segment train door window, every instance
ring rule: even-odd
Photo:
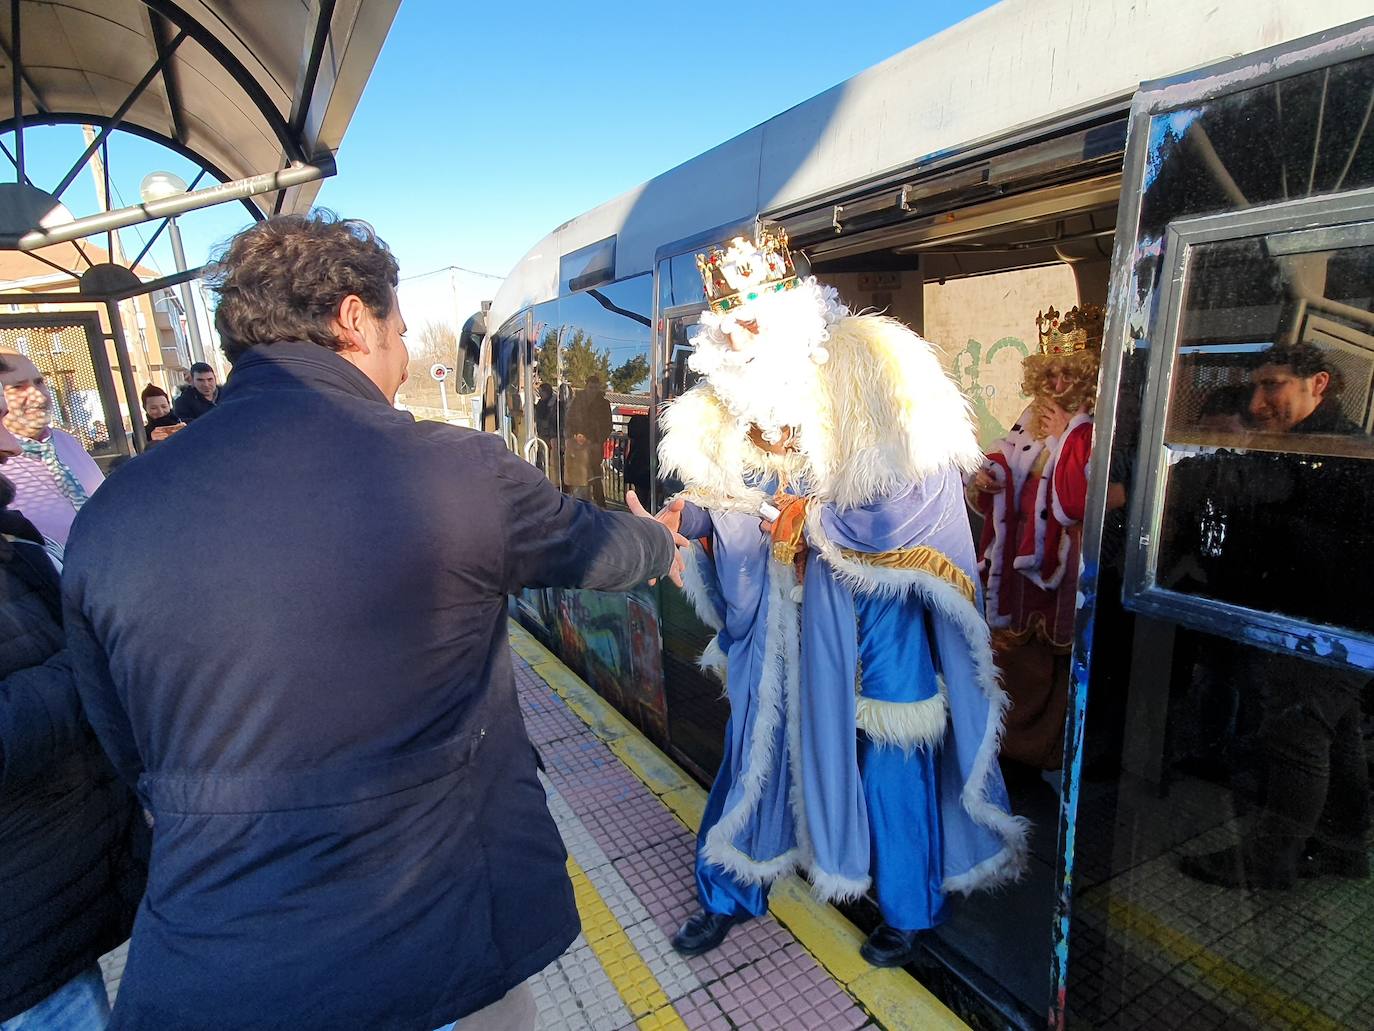
[[[1340,626],[1374,639],[1374,607],[1365,603],[1364,585],[1340,571],[1374,566],[1374,445],[1371,439],[1371,387],[1374,377],[1374,192],[1360,191],[1339,200],[1319,199],[1177,222],[1168,231],[1173,270],[1166,279],[1164,333],[1154,357],[1147,407],[1152,416],[1145,447],[1155,460],[1141,487],[1140,531],[1134,538],[1129,594],[1138,606],[1204,626],[1262,624],[1279,633]],[[1352,220],[1316,229],[1303,227],[1339,219]]]
[[[1369,757],[1364,727],[1371,700],[1374,631],[1364,578],[1373,558],[1374,461],[1368,437],[1371,377],[1374,129],[1374,28],[1366,23],[1140,90],[1133,105],[1094,446],[1094,483],[1124,482],[1130,519],[1105,521],[1106,496],[1096,491],[1085,523],[1083,596],[1093,607],[1079,614],[1068,739],[1079,743],[1066,784],[1056,956],[1052,1014],[1072,1027],[1365,1027],[1374,1019]]]
[[[533,434],[531,438],[529,460],[562,490],[563,476],[562,428],[566,411],[560,400],[562,386],[560,353],[563,331],[559,318],[559,301],[555,299],[535,306],[532,310],[532,374],[531,378]]]
[[[483,389],[482,421],[484,430],[500,433],[510,449],[521,455],[527,439],[525,411],[525,386],[527,358],[527,331],[528,311],[524,311],[505,322],[493,337],[490,371]]]
[[[623,508],[626,488],[625,455],[630,417],[648,414],[652,277],[646,274],[570,294],[559,300],[562,329],[559,373],[566,400],[564,447],[564,487],[569,493],[604,507]]]

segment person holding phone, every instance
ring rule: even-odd
[[[145,427],[149,446],[166,439],[186,426],[181,418],[174,413],[170,398],[165,391],[153,384],[148,384],[140,395],[145,414]]]

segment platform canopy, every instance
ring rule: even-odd
[[[399,5],[399,0],[9,0],[0,17],[0,138],[17,173],[11,183],[0,183],[0,248],[26,251],[235,199],[244,203],[255,217],[308,210],[323,180],[335,171],[334,158]],[[198,164],[204,172],[189,190],[73,220],[59,204],[61,195],[114,132],[130,132],[160,143]],[[23,146],[24,126],[62,123],[89,125],[99,130],[83,154],[75,153],[64,182],[27,182]]]

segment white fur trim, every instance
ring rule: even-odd
[[[718,637],[713,637],[699,658],[697,665],[702,671],[712,675],[721,683],[725,683],[726,672],[728,664],[726,654],[720,647]]]
[[[1056,518],[1063,527],[1078,525],[1080,521],[1069,516],[1064,510],[1057,490],[1051,489],[1052,510]],[[1085,424],[1092,426],[1092,416],[1080,413],[1073,418],[1063,436],[1063,441],[1055,456],[1055,463],[1057,468],[1062,448],[1067,441],[1079,427]]]
[[[984,561],[987,572],[984,605],[987,621],[994,629],[1010,626],[1011,616],[1001,612],[1001,591],[1004,567],[1005,549],[1008,545],[1008,494],[1013,490],[1001,465],[993,461],[991,465],[1001,488],[993,497],[993,538]]]
[[[1068,534],[1061,531],[1054,572],[1048,577],[1043,575],[1045,551],[1049,521],[1048,513],[1052,511],[1061,528],[1073,525],[1078,521],[1069,519],[1063,510],[1054,487],[1054,478],[1064,446],[1075,428],[1093,420],[1090,415],[1079,413],[1073,417],[1065,431],[1053,444],[1053,448],[1043,470],[1037,489],[1036,507],[1035,550],[1034,556],[1019,556],[1014,561],[1014,567],[1039,588],[1051,591],[1058,589],[1066,575],[1067,561],[1073,542]]]
[[[663,435],[659,443],[660,475],[677,477],[689,486],[680,496],[713,510],[740,511],[758,514],[759,507],[769,497],[760,490],[747,486],[747,480],[779,475],[793,482],[800,477],[804,463],[801,455],[774,456],[754,446],[747,438],[747,427],[730,414],[709,387],[709,381],[703,381],[665,407],[661,417]]]
[[[989,703],[987,727],[961,795],[961,803],[973,822],[997,833],[1005,841],[1003,851],[964,874],[946,879],[942,891],[967,893],[1016,879],[1025,867],[1029,821],[993,805],[986,795],[997,762],[1005,715],[1011,701],[1001,688],[987,624],[970,601],[956,588],[927,572],[870,566],[846,558],[824,532],[818,505],[807,514],[808,539],[830,565],[836,576],[860,590],[879,596],[897,596],[912,593],[959,629],[969,649],[977,682]]]
[[[687,597],[700,620],[711,629],[718,632],[723,628],[723,614],[717,608],[710,596],[699,563],[707,558],[701,546],[694,542],[687,548],[679,548],[684,562],[682,590]]]
[[[765,496],[745,483],[779,474],[793,484],[805,478],[813,497],[846,508],[867,504],[951,465],[968,472],[983,464],[967,399],[944,371],[935,347],[893,318],[871,314],[845,317],[829,327],[826,348],[830,357],[823,366],[812,366],[819,381],[818,404],[808,405],[796,431],[800,452],[775,457],[748,442],[748,417],[731,413],[706,379],[664,408],[659,455],[662,474],[676,476],[691,488],[683,495],[713,508],[756,512]]]
[[[747,884],[762,884],[769,883],[778,877],[791,872],[796,868],[799,860],[798,851],[794,849],[766,861],[761,861],[750,857],[728,842],[712,842],[709,835],[703,853],[708,862],[728,870],[736,879]]]
[[[725,812],[707,834],[702,851],[707,861],[722,867],[746,883],[761,883],[795,866],[799,858],[797,849],[762,861],[746,856],[735,847],[734,840],[750,819],[761,798],[766,776],[775,770],[773,759],[773,740],[788,700],[787,681],[796,675],[797,662],[789,660],[788,645],[799,647],[798,610],[789,597],[792,575],[791,567],[770,559],[768,563],[768,612],[764,643],[765,666],[757,688],[758,711],[755,717],[753,738],[749,744],[748,767],[741,776],[742,795],[733,808]]]
[[[821,374],[823,402],[800,427],[800,443],[814,473],[815,495],[844,509],[866,504],[951,465],[969,472],[983,464],[967,399],[943,369],[936,347],[893,318],[871,314],[846,317],[831,327],[827,347],[830,357]]]
[[[812,895],[823,902],[850,902],[860,898],[871,888],[871,878],[866,876],[858,879],[845,877],[841,875],[824,873],[813,869],[808,874],[811,884]]]
[[[1019,852],[1009,846],[961,875],[945,879],[941,887],[943,893],[968,895],[977,890],[985,890],[1018,880],[1024,871],[1026,860],[1023,847]]]
[[[875,699],[859,695],[856,699],[856,725],[875,743],[881,746],[901,748],[908,754],[920,749],[938,745],[944,734],[948,721],[948,698],[943,680],[939,680],[938,693],[926,699],[909,702],[898,702]]]

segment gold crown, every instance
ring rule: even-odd
[[[1100,350],[1103,337],[1105,316],[1103,308],[1098,305],[1086,305],[1080,308],[1076,306],[1062,316],[1052,306],[1046,311],[1038,313],[1036,320],[1039,337],[1040,355],[1066,355],[1076,353],[1085,349]]]
[[[788,248],[786,232],[780,226],[759,228],[757,245],[743,237],[736,237],[722,249],[717,247],[695,257],[704,284],[707,302],[713,312],[722,313],[737,308],[766,294],[791,289],[798,281]]]

